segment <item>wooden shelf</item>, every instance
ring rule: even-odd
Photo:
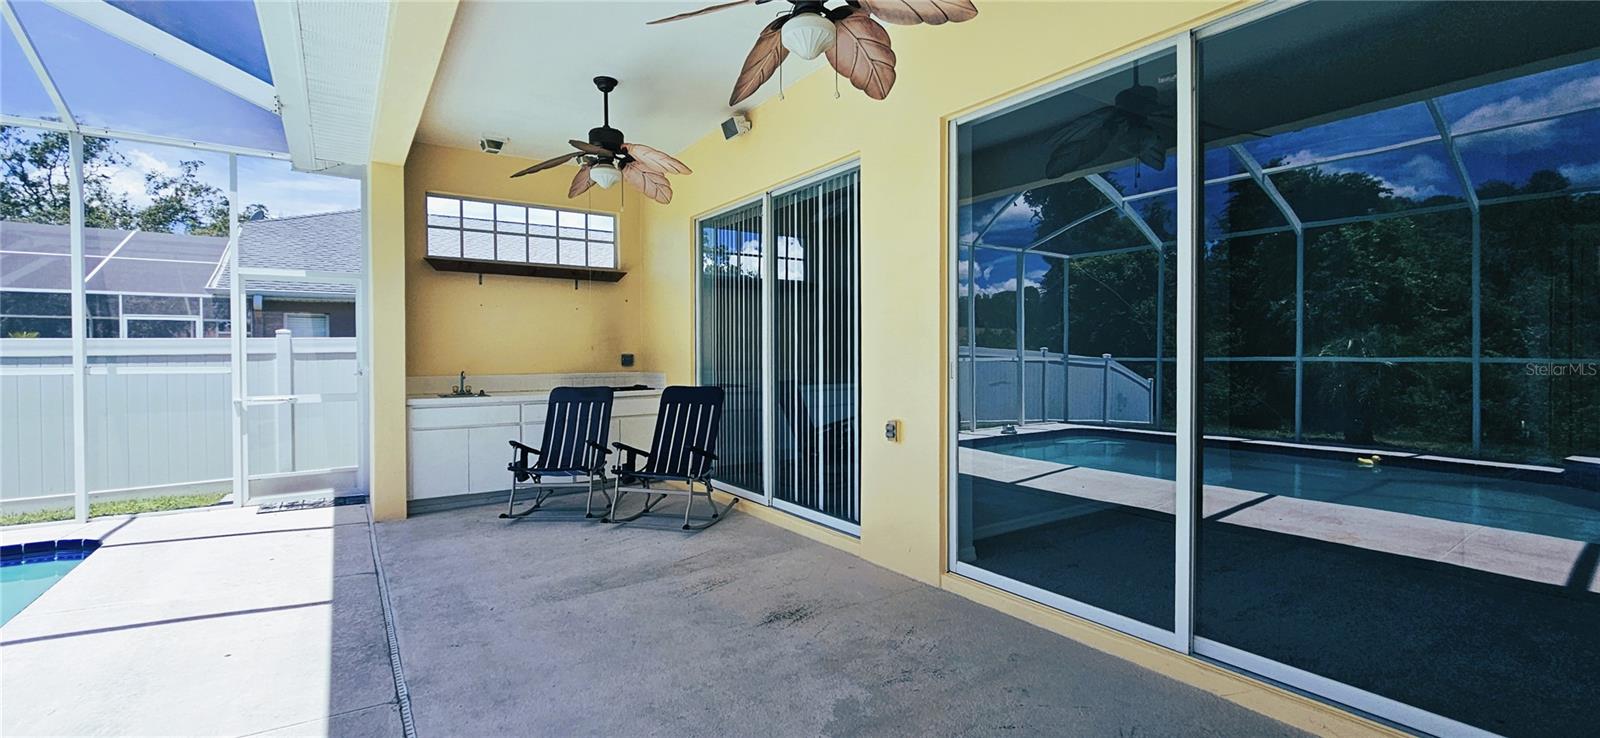
[[[625,276],[627,272],[617,269],[514,262],[453,257],[427,256],[424,260],[436,270],[480,274],[491,274],[572,280],[585,280],[603,282],[618,282]]]

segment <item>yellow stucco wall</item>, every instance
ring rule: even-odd
[[[646,328],[644,353],[674,381],[693,381],[693,218],[830,164],[858,157],[861,169],[862,371],[862,527],[859,551],[868,560],[933,584],[944,570],[945,382],[947,344],[945,246],[946,121],[953,116],[1179,32],[1238,3],[1212,2],[983,2],[979,18],[963,24],[890,28],[899,63],[897,84],[887,101],[872,101],[842,81],[837,100],[831,71],[809,75],[750,113],[752,132],[727,142],[714,131],[679,155],[696,173],[674,180],[674,202],[645,209],[642,227],[646,262],[640,271]],[[903,421],[900,443],[886,442],[877,430],[890,418]],[[785,75],[793,80],[806,65],[792,57]]]
[[[365,209],[370,237],[369,262],[369,306],[372,316],[368,328],[371,353],[369,424],[371,448],[370,496],[374,518],[385,520],[404,518],[406,513],[407,461],[405,344],[407,327],[405,319],[406,285],[405,233],[403,228],[404,196],[404,171],[400,165],[373,163],[368,166]]]
[[[412,149],[405,165],[407,375],[414,376],[469,374],[628,371],[620,366],[619,355],[624,352],[640,353],[634,371],[649,369],[653,365],[639,345],[638,275],[631,274],[618,283],[578,282],[570,280],[493,275],[479,275],[436,271],[422,260],[426,252],[425,195],[430,192],[610,213],[618,217],[619,266],[627,271],[638,261],[641,250],[638,227],[645,198],[624,195],[620,186],[605,191],[595,187],[588,195],[571,201],[565,196],[576,167],[568,165],[512,180],[509,175],[533,163],[527,160],[417,143]]]

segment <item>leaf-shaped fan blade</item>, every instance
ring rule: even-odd
[[[1114,117],[1121,114],[1117,108],[1107,106],[1097,109],[1072,120],[1067,123],[1046,138],[1047,145],[1057,145],[1070,140],[1082,138],[1094,131],[1103,127]]]
[[[734,1],[717,4],[647,22],[646,25],[652,25],[666,23],[689,18],[755,2],[757,0],[734,0]]]
[[[826,52],[829,62],[840,75],[849,79],[852,85],[873,99],[882,100],[888,95],[896,79],[896,57],[890,46],[890,39],[886,30],[866,13],[855,12],[834,21],[836,30],[835,44]]]
[[[625,183],[658,203],[665,204],[670,202],[672,195],[672,190],[665,175],[646,168],[630,164],[622,168],[622,176]]]
[[[784,16],[769,24],[762,30],[755,44],[747,56],[729,99],[729,107],[734,106],[754,93],[778,68],[790,52],[782,43],[780,29],[783,23],[790,16]]]
[[[979,12],[971,0],[857,0],[858,4],[872,15],[892,24],[911,25],[922,23],[938,25],[948,22],[961,22],[975,18]]]
[[[1076,135],[1062,138],[1054,147],[1046,163],[1045,172],[1047,177],[1056,178],[1081,169],[1097,161],[1126,129],[1126,120],[1120,115],[1097,115],[1101,110],[1083,117],[1097,119],[1097,125],[1087,126],[1076,126],[1082,119],[1069,124],[1077,131]]]
[[[555,167],[579,156],[579,153],[567,153],[562,155],[540,162],[515,173],[510,177],[515,178],[534,173]]]
[[[580,151],[588,154],[600,156],[613,156],[614,153],[603,147],[588,142],[577,140],[569,140],[569,144]]]
[[[591,188],[595,183],[591,177],[591,171],[592,165],[585,164],[580,168],[579,172],[575,175],[569,188],[568,197],[574,198],[582,194]]]
[[[665,152],[643,144],[633,143],[626,143],[623,148],[624,152],[634,160],[633,165],[642,165],[646,168],[665,174],[675,174],[686,175],[691,174],[692,170],[680,161]]]

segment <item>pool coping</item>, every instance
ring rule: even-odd
[[[82,560],[102,546],[101,540],[75,538],[0,545],[0,566],[8,566],[56,560]]]
[[[1411,468],[1560,485],[1600,493],[1600,471],[1595,470],[1596,460],[1583,457],[1569,457],[1567,466],[1532,465],[1444,456],[1430,453],[1236,437],[1219,435],[1206,435],[1203,440],[1207,447],[1255,451],[1273,454],[1296,455],[1332,460],[1348,460],[1354,456],[1373,455],[1382,457],[1381,463],[1387,466]],[[1175,433],[1146,429],[1062,424],[1053,428],[1008,434],[962,432],[958,446],[982,450],[1019,441],[1090,435],[1113,435],[1175,439]]]

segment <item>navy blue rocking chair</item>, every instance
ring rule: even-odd
[[[541,446],[535,449],[512,439],[513,458],[507,469],[514,475],[507,510],[500,518],[520,518],[537,511],[545,501],[559,490],[587,489],[585,517],[593,517],[592,498],[597,488],[610,502],[611,495],[607,492],[606,461],[611,451],[607,447],[613,404],[613,390],[607,387],[557,387],[549,396]],[[521,512],[514,511],[519,484],[536,492],[533,504]]]
[[[687,496],[683,526],[684,530],[704,529],[720,521],[739,499],[735,497],[720,509],[711,494],[714,490],[710,477],[716,457],[716,447],[724,399],[724,389],[714,386],[696,387],[676,386],[664,390],[658,412],[651,448],[648,452],[619,442],[612,445],[624,454],[621,464],[614,468],[616,484],[609,514],[603,521],[618,523],[634,520],[649,512],[669,495]],[[645,506],[631,515],[619,518],[616,511],[627,493],[643,493]],[[690,524],[695,496],[703,496],[710,508],[710,517],[697,524]]]

